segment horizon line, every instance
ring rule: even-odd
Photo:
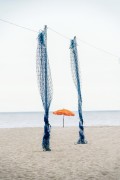
[[[44,111],[2,111],[4,112],[0,112],[1,113],[44,113]],[[108,112],[113,111],[111,112],[116,111],[120,111],[119,109],[117,110],[83,110],[83,112]],[[78,112],[77,110],[73,110],[71,111]],[[49,111],[50,113],[54,111]]]

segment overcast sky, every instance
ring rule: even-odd
[[[75,35],[80,39],[92,44],[97,47],[104,49],[120,57],[120,0],[40,0],[0,0],[0,18],[32,29],[38,31],[46,25],[63,34],[71,39]],[[0,112],[21,111],[43,111],[41,100],[37,84],[36,69],[36,57],[37,37],[37,33],[16,27],[0,21]],[[98,50],[78,40],[78,51],[80,64],[83,104],[83,110],[120,110],[120,61],[115,57]],[[48,30],[48,53],[53,83],[53,98],[50,110],[55,110],[61,108],[67,108],[73,110],[77,110],[77,93],[72,78],[70,62],[70,52],[69,47],[70,43],[69,39],[65,39],[49,29]]]

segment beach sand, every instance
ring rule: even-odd
[[[0,129],[0,180],[50,180],[48,179],[55,180],[120,180],[120,127],[86,127],[85,129],[86,139],[88,140],[88,144],[84,145],[77,145],[73,144],[78,140],[78,128],[74,127],[69,127],[61,128],[53,127],[51,131],[51,152],[43,152],[41,146],[42,137],[43,133],[43,128],[27,128],[5,129]]]

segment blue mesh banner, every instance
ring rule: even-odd
[[[47,52],[47,26],[45,26],[44,30],[38,34],[38,40],[36,64],[37,77],[38,81],[38,85],[44,109],[44,124],[45,122],[44,129],[44,134],[42,144],[43,150],[50,150],[50,132],[49,115],[49,110],[52,99],[53,90],[52,85],[51,73],[49,63]]]
[[[74,83],[76,87],[78,95],[78,108],[79,120],[80,118],[79,123],[79,139],[77,143],[78,144],[85,144],[88,142],[85,140],[84,129],[83,122],[82,107],[82,103],[81,88],[80,82],[79,67],[78,57],[77,48],[76,38],[75,36],[73,40],[71,40],[70,45],[70,52],[71,66],[73,78]]]

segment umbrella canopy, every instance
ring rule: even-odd
[[[63,115],[63,128],[64,126],[64,116],[75,116],[75,114],[71,111],[66,109],[63,109],[55,111],[54,110],[53,114],[58,115]]]

